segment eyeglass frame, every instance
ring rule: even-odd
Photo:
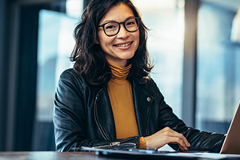
[[[98,27],[102,27],[105,34],[110,37],[113,36],[117,35],[119,32],[121,28],[121,24],[123,24],[124,28],[129,32],[135,32],[140,29],[139,28],[141,18],[139,17],[130,17],[132,18],[127,18],[125,21],[121,22],[111,21],[111,22],[107,22],[103,24],[98,26]],[[105,30],[104,27],[105,25],[109,23],[114,23],[112,22],[116,23],[118,23],[119,27],[118,28],[118,32],[117,30],[116,34],[112,35],[108,35]],[[137,25],[138,27],[136,30],[132,31],[130,31],[126,28],[125,23],[125,22],[129,20],[130,19],[136,19],[138,23]]]

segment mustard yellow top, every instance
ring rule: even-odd
[[[127,80],[126,79],[129,73],[131,66],[131,64],[126,67],[121,67],[114,64],[110,62],[108,62],[112,72],[112,77],[111,79],[108,83],[108,92],[112,108],[114,119],[116,131],[116,137],[117,139],[121,139],[125,138],[139,135],[136,119],[133,100],[132,89],[131,83]],[[140,138],[140,143],[139,148],[146,148],[146,143],[143,137]]]

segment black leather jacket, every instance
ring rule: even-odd
[[[131,137],[120,140],[116,138],[114,119],[107,90],[107,86],[100,88],[90,85],[81,77],[76,74],[72,69],[68,69],[61,74],[55,97],[54,118],[53,116],[54,125],[56,148],[58,152],[67,151],[80,151],[81,146],[103,146],[112,144],[127,143],[135,144],[137,148],[139,144],[139,137],[151,135],[167,126],[176,131],[183,134],[188,140],[191,145],[190,150],[205,150],[215,152],[219,152],[225,136],[221,134],[215,134],[204,132],[188,127],[179,119],[175,115],[170,107],[165,103],[163,95],[160,92],[158,88],[152,79],[147,79],[141,80],[133,78],[132,83],[133,96],[136,118],[139,132],[139,136]],[[179,146],[170,144],[171,147],[177,150]]]

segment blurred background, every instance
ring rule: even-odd
[[[172,107],[175,114],[189,126],[202,130],[226,134],[228,127],[240,101],[240,23],[239,0],[131,0],[139,9],[145,25],[149,28],[148,49],[155,66],[151,75],[165,97],[166,102]],[[0,0],[0,151],[55,151],[52,116],[54,95],[59,76],[63,70],[72,66],[69,57],[74,45],[73,30],[80,20],[82,12],[90,0]]]

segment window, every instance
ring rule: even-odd
[[[152,72],[151,76],[157,84],[160,90],[164,96],[166,101],[173,109],[175,114],[181,117],[182,91],[182,79],[183,59],[184,25],[184,0],[147,0],[149,1],[141,0],[132,0],[142,15],[142,19],[146,26],[150,29],[148,37],[148,41],[147,46],[150,54],[155,66]]]
[[[40,11],[39,32],[38,57],[38,68],[37,99],[37,107],[38,111],[37,115],[37,119],[41,121],[52,121],[53,108],[53,104],[55,89],[61,72],[67,68],[71,67],[71,64],[69,60],[69,57],[74,46],[75,42],[73,38],[73,33],[74,27],[77,21],[76,19],[66,16],[66,14],[45,10]]]
[[[233,117],[239,102],[240,92],[240,46],[236,36],[237,32],[239,32],[239,26],[234,31],[233,21],[236,14],[236,10],[225,7],[228,5],[221,6],[217,4],[206,2],[202,2],[199,10],[198,31],[198,39],[197,43],[198,47],[197,93],[196,127],[202,130],[212,131],[225,134]],[[239,4],[232,4],[235,6]]]
[[[61,2],[57,2],[53,4],[67,13],[62,13],[54,11],[44,10],[44,9],[39,12],[39,22],[38,39],[37,76],[36,120],[34,127],[34,134],[33,143],[32,149],[39,151],[51,150],[55,150],[53,123],[52,121],[53,117],[54,97],[56,89],[60,74],[66,69],[72,67],[72,64],[69,59],[71,53],[73,49],[75,44],[74,35],[73,35],[75,27],[79,21],[83,8],[83,0],[69,0],[65,2],[67,3]]]
[[[52,121],[54,95],[60,74],[66,69],[72,67],[69,58],[72,51],[74,47],[75,41],[73,35],[74,29],[78,22],[81,15],[83,2],[82,1],[68,0],[66,3],[66,14],[52,11],[45,10],[41,10],[39,14],[39,26],[38,61],[37,100],[37,119],[40,121]]]

